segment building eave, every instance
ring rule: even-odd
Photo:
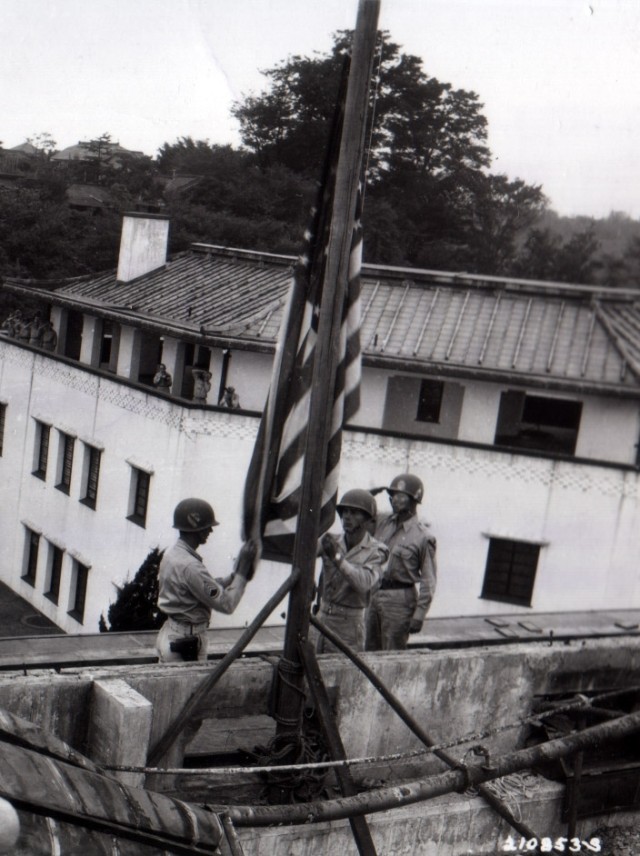
[[[58,306],[78,311],[111,321],[189,342],[214,347],[273,355],[276,345],[275,341],[248,336],[241,336],[210,331],[188,323],[173,321],[132,309],[110,306],[91,298],[71,295],[14,282],[4,282],[3,288],[13,294],[42,300]],[[640,399],[640,385],[611,384],[512,371],[503,371],[480,367],[476,369],[438,361],[427,361],[369,352],[363,351],[363,365],[369,368],[422,376],[435,376],[453,379],[477,381],[581,395],[589,394],[629,399]]]

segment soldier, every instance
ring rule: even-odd
[[[252,541],[245,542],[240,551],[233,573],[224,579],[215,579],[209,574],[196,550],[206,542],[214,527],[218,525],[211,505],[202,499],[188,498],[179,502],[174,511],[174,528],[178,529],[180,537],[176,544],[165,552],[160,564],[158,607],[168,617],[158,634],[156,645],[161,662],[188,660],[207,660],[207,632],[212,610],[228,614],[233,612],[243,595],[247,581],[252,577],[256,548]]]
[[[422,500],[425,491],[421,480],[413,474],[402,474],[393,479],[387,490],[393,513],[377,522],[375,538],[389,547],[389,559],[379,589],[373,596],[367,619],[367,650],[406,649],[409,635],[421,631],[425,616],[431,604],[436,586],[436,566],[435,562],[436,542],[427,525],[417,519],[417,506]]]
[[[42,345],[43,349],[53,352],[55,351],[57,344],[57,334],[50,319],[44,322],[42,338]]]
[[[337,507],[342,522],[343,536],[338,538],[327,533],[320,539],[319,552],[322,559],[322,569],[319,587],[320,608],[318,618],[356,652],[364,650],[365,632],[365,610],[368,605],[372,589],[377,586],[388,554],[387,548],[373,538],[367,528],[368,522],[376,518],[376,503],[370,491],[354,489],[346,492]],[[316,646],[319,653],[337,650],[324,636],[320,635]]]
[[[192,373],[194,381],[193,400],[202,404],[206,403],[208,393],[211,387],[211,382],[212,374],[206,369],[196,367],[192,369]]]
[[[232,385],[225,388],[223,396],[219,402],[219,406],[231,409],[240,409],[240,402],[239,397]]]
[[[165,391],[170,390],[172,383],[172,378],[170,373],[166,370],[166,366],[164,363],[160,363],[154,376],[153,381],[153,385],[158,389]]]

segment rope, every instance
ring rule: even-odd
[[[329,760],[325,761],[274,766],[258,766],[199,768],[165,768],[116,765],[100,765],[104,770],[153,774],[215,775],[254,774],[276,772],[324,769],[341,766],[370,764],[413,759],[419,757],[432,754],[437,751],[458,747],[467,743],[488,739],[506,731],[526,725],[539,725],[545,718],[573,710],[583,710],[589,708],[593,703],[640,691],[640,685],[621,690],[611,691],[588,698],[581,696],[581,701],[559,706],[552,710],[535,714],[521,718],[514,722],[489,730],[468,735],[451,741],[409,752],[378,756],[370,756],[333,761]]]
[[[523,821],[521,809],[521,796],[530,799],[543,790],[539,777],[530,771],[523,771],[484,783],[484,787],[493,792],[507,807],[514,818],[519,822]],[[472,788],[473,793],[478,791]]]
[[[377,102],[381,77],[382,52],[383,46],[383,40],[380,38],[380,45],[377,60],[377,67],[374,77],[375,85],[374,89],[368,140],[367,142],[362,187],[361,205],[364,206],[364,200],[366,192],[369,170],[369,165],[374,127],[375,123]]]

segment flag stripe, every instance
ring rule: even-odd
[[[243,535],[259,541],[264,557],[291,561],[299,514],[317,336],[330,226],[337,161],[345,98],[341,98],[310,226],[305,232],[302,250],[294,271],[291,290],[283,320],[272,373],[272,380],[245,485]],[[353,230],[344,303],[340,313],[340,330],[336,331],[340,358],[331,382],[333,390],[328,444],[320,514],[320,532],[326,531],[333,523],[337,499],[342,427],[359,409],[360,365],[360,268],[362,249],[360,193]]]

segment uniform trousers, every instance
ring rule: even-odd
[[[182,656],[178,653],[170,650],[170,643],[184,636],[195,635],[199,640],[199,646],[197,660],[207,660],[207,636],[208,622],[192,624],[176,620],[168,617],[158,633],[156,644],[160,662],[184,662]]]
[[[367,613],[366,634],[366,650],[371,651],[383,650],[406,649],[409,637],[409,627],[415,609],[417,597],[414,586],[400,589],[386,589],[380,590],[373,595],[371,603]]]
[[[346,607],[340,605],[322,603],[317,617],[324,624],[354,651],[363,651],[365,638],[365,609]],[[316,649],[318,653],[335,652],[339,650],[325,637],[320,632]]]

